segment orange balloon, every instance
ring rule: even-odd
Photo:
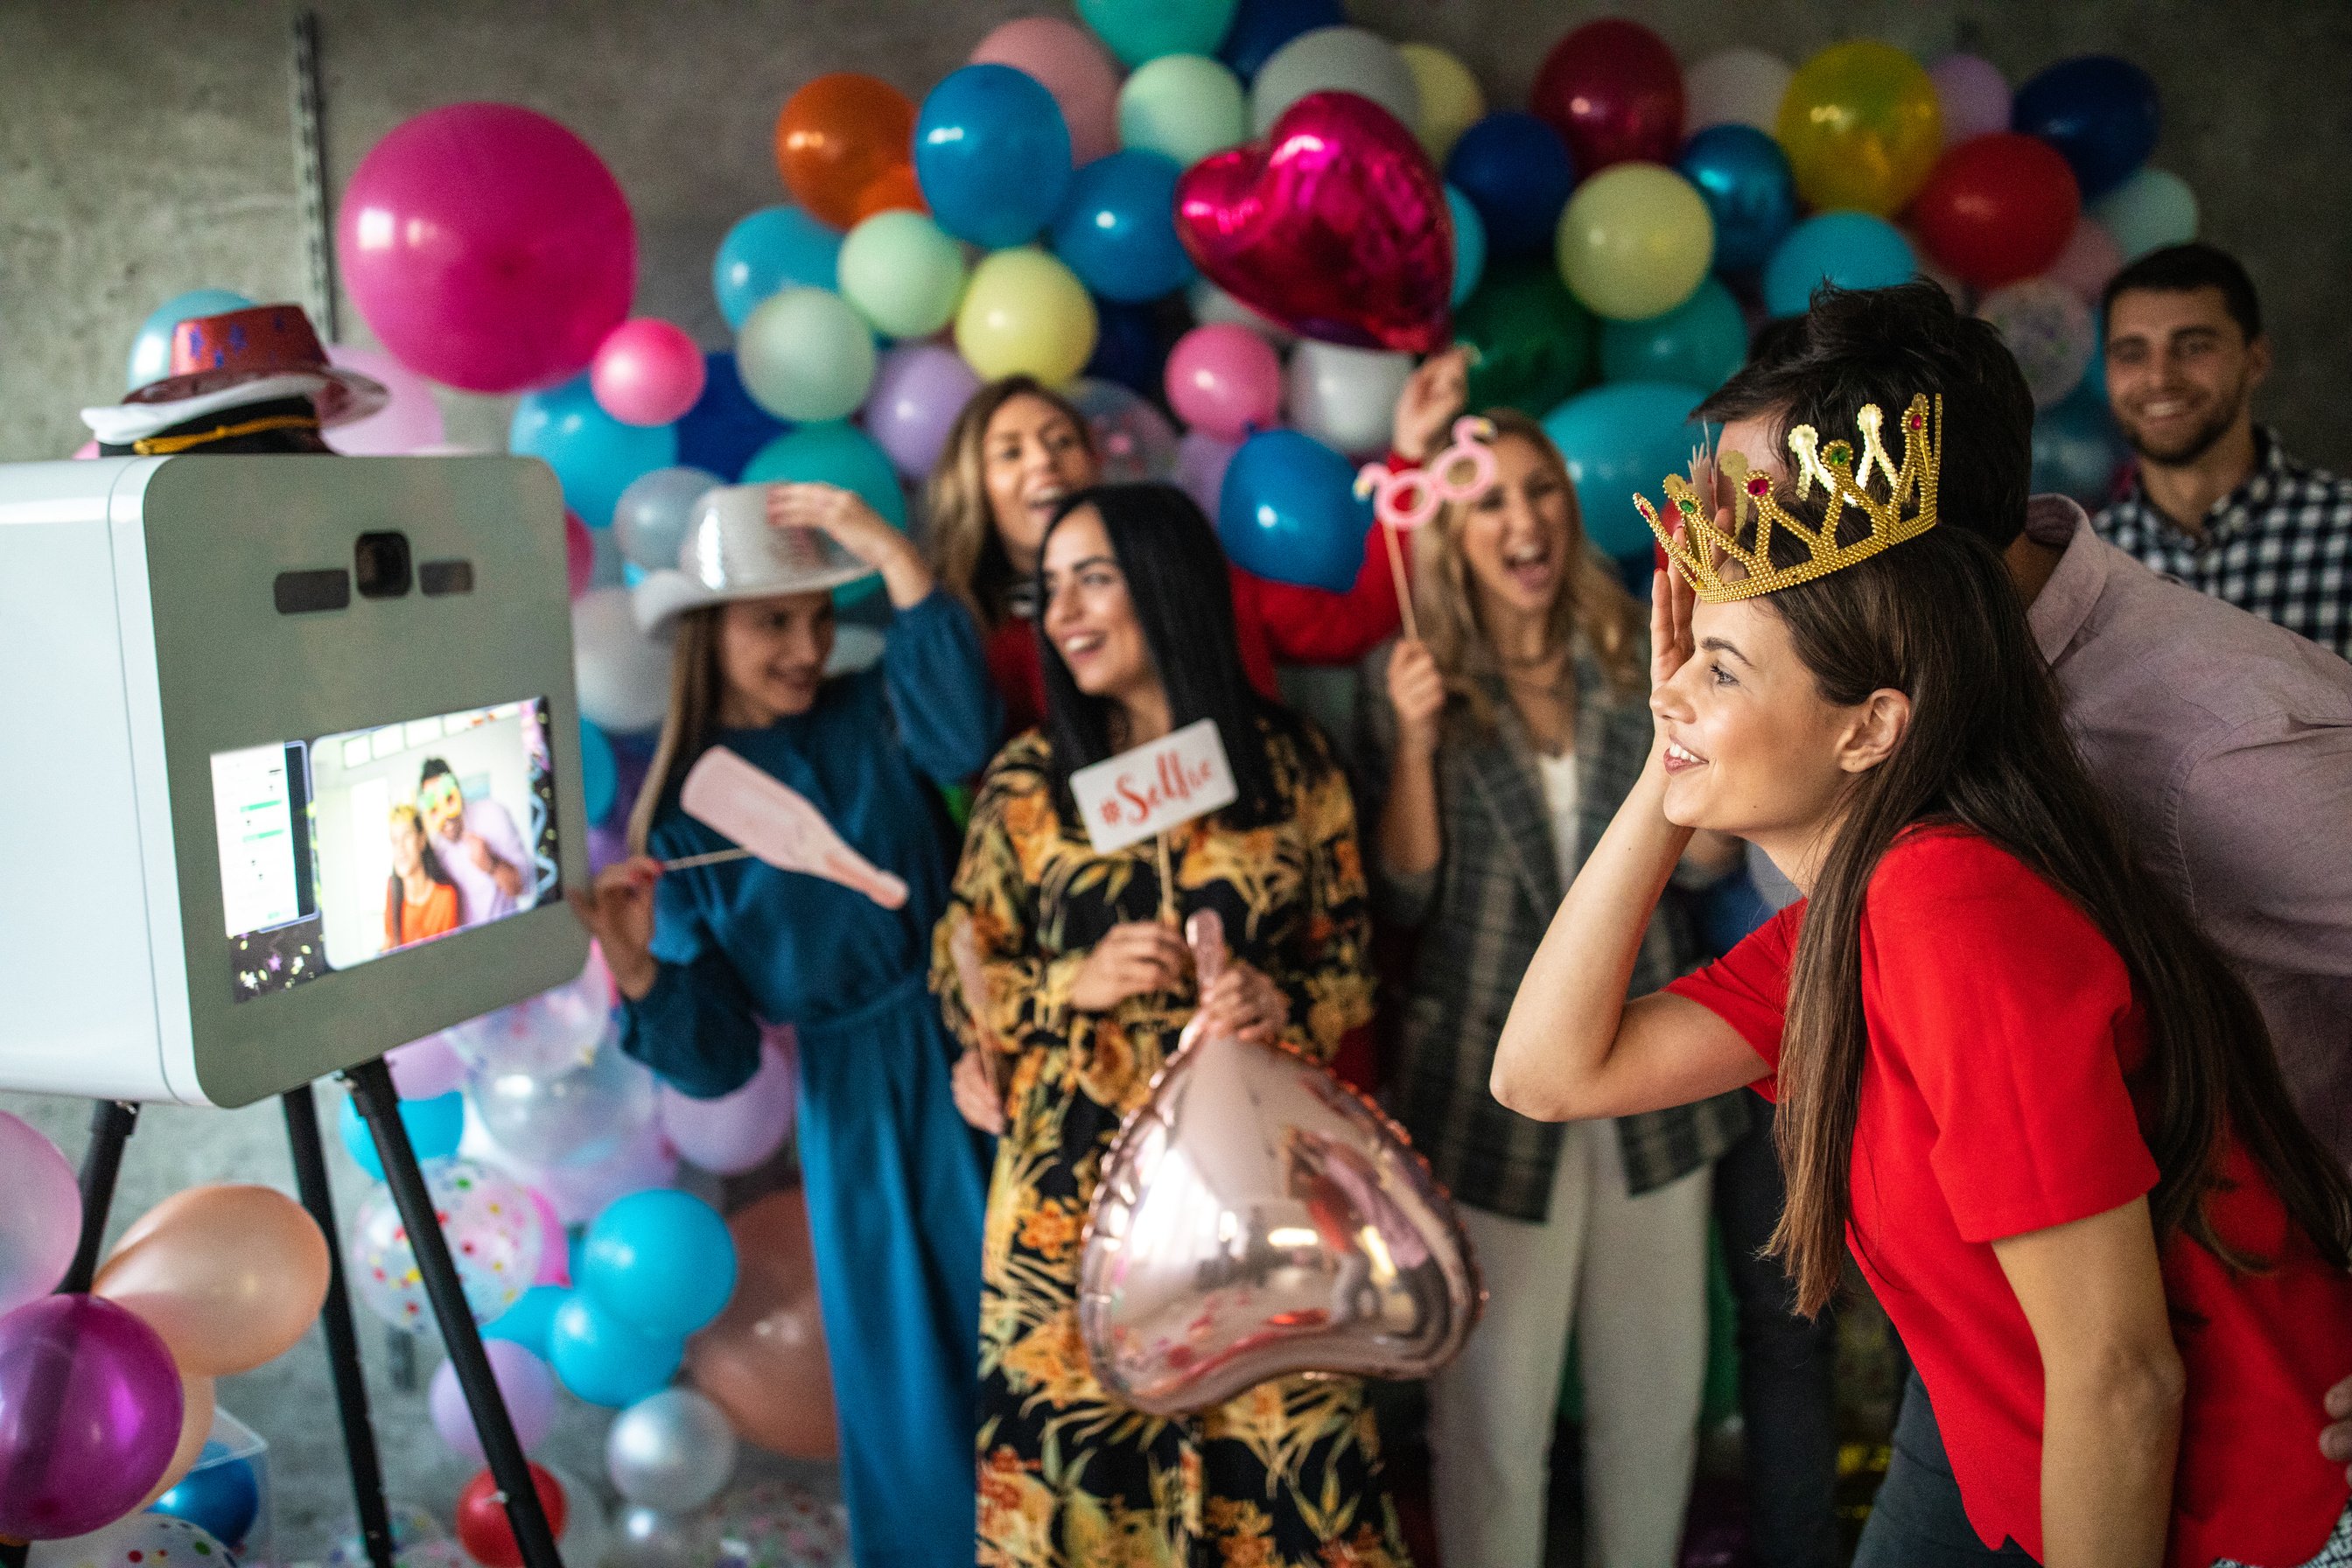
[[[803,1459],[832,1459],[838,1455],[838,1436],[803,1199],[799,1190],[786,1190],[762,1197],[727,1220],[740,1262],[735,1295],[719,1317],[688,1342],[684,1363],[692,1382],[724,1411],[739,1437],[782,1456]]]
[[[883,211],[908,210],[928,214],[929,210],[912,164],[900,164],[887,172],[871,183],[860,195],[856,211],[856,221],[861,221]]]
[[[222,1184],[187,1189],[158,1205],[131,1226],[97,1273],[91,1293],[113,1300],[142,1318],[165,1342],[184,1373],[215,1377],[250,1371],[289,1350],[314,1321],[325,1299],[330,1266],[328,1245],[310,1214],[290,1197],[265,1185]]]
[[[175,1450],[161,1479],[136,1508],[143,1509],[180,1482],[194,1468],[207,1441],[214,1421],[215,1407],[215,1385],[212,1377],[184,1373],[184,1423]]]
[[[774,150],[783,183],[798,202],[821,221],[845,231],[860,218],[859,200],[866,190],[890,171],[911,163],[915,107],[902,92],[874,77],[838,71],[810,80],[786,101],[778,118]]]

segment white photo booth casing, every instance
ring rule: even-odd
[[[560,895],[587,876],[562,503],[551,472],[530,458],[185,456],[0,466],[0,766],[10,801],[0,812],[0,1088],[231,1107],[250,1103],[563,982],[583,967],[587,942]],[[477,824],[512,874],[493,889],[475,871],[408,884],[454,887],[467,902],[428,897],[406,927],[388,842],[445,756],[469,838]]]

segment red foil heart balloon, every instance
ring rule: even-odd
[[[1209,279],[1263,315],[1309,338],[1353,346],[1432,353],[1447,345],[1454,260],[1451,215],[1441,181],[1415,135],[1384,109],[1358,94],[1326,90],[1303,97],[1277,120],[1267,140],[1211,154],[1183,174],[1176,191],[1176,226],[1188,252]]]

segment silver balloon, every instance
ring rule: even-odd
[[[1090,1213],[1079,1279],[1078,1324],[1095,1375],[1120,1401],[1152,1415],[1171,1415],[1215,1405],[1265,1380],[1305,1372],[1420,1379],[1449,1362],[1465,1342],[1485,1300],[1473,1256],[1448,1197],[1392,1122],[1325,1069],[1286,1050],[1205,1034],[1181,1046],[1113,1142]]]
[[[593,948],[590,963],[580,977],[534,996],[448,1027],[441,1036],[469,1068],[555,1074],[587,1064],[611,1028],[614,1001],[611,981]]]
[[[677,569],[693,504],[709,490],[726,483],[719,476],[698,468],[680,466],[652,470],[633,480],[620,494],[610,531],[623,558],[643,570]]]
[[[481,1067],[469,1075],[469,1095],[485,1131],[502,1152],[533,1166],[591,1164],[612,1157],[654,1121],[656,1106],[654,1080],[647,1068],[625,1057],[617,1045],[617,1027],[610,1027],[583,1064],[559,1072],[505,1067]]]
[[[725,1415],[708,1398],[695,1390],[673,1387],[650,1395],[622,1412],[610,1429],[606,1445],[607,1469],[613,1484],[626,1502],[638,1508],[685,1513],[699,1508],[725,1488],[736,1465],[736,1437]]]
[[[707,1568],[720,1556],[711,1525],[705,1520],[686,1518],[643,1507],[626,1507],[617,1521],[614,1542],[604,1559],[605,1568]]]

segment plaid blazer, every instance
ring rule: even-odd
[[[1497,725],[1483,730],[1458,698],[1444,712],[1437,761],[1443,857],[1433,871],[1410,879],[1391,878],[1370,852],[1377,911],[1420,934],[1396,1037],[1400,1059],[1387,1094],[1393,1112],[1457,1199],[1511,1218],[1546,1220],[1563,1128],[1516,1114],[1493,1099],[1488,1084],[1497,1041],[1514,996],[1565,891],[1531,738],[1498,680],[1488,689]],[[1652,721],[1645,699],[1612,689],[1591,652],[1580,645],[1574,659],[1580,860],[1597,842],[1640,773],[1652,742]],[[1629,1186],[1635,1194],[1664,1184],[1715,1159],[1746,1130],[1749,1115],[1743,1090],[1695,1104],[1616,1119]],[[1362,663],[1356,719],[1368,824],[1376,824],[1395,743],[1394,716],[1385,693],[1390,644]],[[1645,930],[1628,994],[1646,994],[1694,966],[1696,944],[1680,898],[1671,889]]]

